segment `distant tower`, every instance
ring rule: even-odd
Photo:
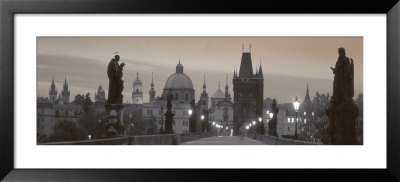
[[[310,116],[312,111],[312,104],[309,94],[309,89],[308,84],[307,82],[307,86],[305,98],[301,106],[302,108],[303,113],[299,113],[302,115],[305,115]]]
[[[65,81],[63,87],[63,89],[61,93],[62,95],[62,99],[64,104],[68,104],[69,102],[70,94],[70,90],[68,88],[68,84],[65,76]]]
[[[262,108],[263,110],[263,94],[264,82],[261,65],[260,63],[259,71],[255,74],[254,74],[252,65],[251,52],[244,52],[244,48],[243,50],[239,72],[235,71],[233,78],[234,104],[234,114],[233,118],[235,123],[234,135],[237,135],[239,130],[246,124],[254,120],[258,120],[258,117],[263,117]]]
[[[208,98],[209,100],[208,93],[206,91],[205,77],[205,73],[204,75],[203,90],[201,94],[200,100],[201,102],[201,108],[202,106],[201,110],[206,111],[207,111],[208,107]]]
[[[106,102],[105,96],[105,92],[101,85],[99,85],[98,88],[97,92],[95,92],[95,102]]]
[[[225,98],[229,100],[230,100],[229,88],[228,83],[228,73],[226,79],[225,94]]]
[[[54,103],[57,99],[57,92],[54,81],[54,75],[53,77],[51,86],[49,90],[49,98],[51,103]]]
[[[150,103],[154,101],[156,92],[155,92],[154,88],[153,73],[152,71],[152,77],[151,88],[149,92],[149,101]]]
[[[142,87],[142,83],[138,76],[138,72],[137,74],[137,78],[134,80],[133,85],[133,90],[132,94],[133,104],[143,104],[143,96]]]

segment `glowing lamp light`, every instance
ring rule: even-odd
[[[257,122],[253,121],[253,125],[257,124],[255,123]]]
[[[91,135],[88,135],[88,139],[91,140]]]
[[[300,104],[300,101],[299,103],[296,95],[295,102],[293,103],[295,111],[297,112],[299,108]]]
[[[271,119],[273,118],[273,114],[272,111],[269,115]]]
[[[191,116],[193,112],[193,110],[191,109],[189,109],[188,112],[189,115]]]
[[[258,119],[260,123],[262,120],[262,118],[260,117]]]
[[[201,119],[204,120],[204,115],[201,115]]]

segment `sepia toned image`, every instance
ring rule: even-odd
[[[358,37],[37,37],[37,145],[44,145],[363,145],[363,37]]]

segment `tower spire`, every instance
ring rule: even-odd
[[[152,78],[151,87],[154,88],[153,73],[152,71]]]
[[[153,73],[152,71],[152,77],[151,88],[149,92],[149,101],[150,103],[154,101],[155,97],[155,93],[156,93],[154,89],[154,88]]]
[[[309,87],[307,82],[307,84],[306,95],[304,101],[305,102],[311,102],[311,100],[309,94]]]

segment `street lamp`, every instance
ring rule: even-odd
[[[193,111],[194,110],[190,109],[188,111],[189,116],[191,116]]]
[[[296,95],[295,102],[293,103],[296,114],[295,130],[294,138],[297,139],[298,139],[297,129],[298,117],[298,111],[300,104],[300,102],[298,102],[297,97]]]
[[[91,135],[88,135],[88,139],[91,140]]]
[[[273,114],[272,111],[269,115],[271,119],[273,118]]]
[[[202,113],[201,118],[204,128],[205,134],[206,132],[206,127],[204,121],[205,116],[204,116]]]
[[[255,123],[257,122],[253,121],[253,125],[257,124]]]
[[[258,118],[259,122],[262,122],[262,118],[260,117]]]

